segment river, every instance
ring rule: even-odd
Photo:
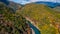
[[[32,24],[28,21],[28,23],[31,29],[32,28],[34,30],[35,34],[41,34],[39,30]]]

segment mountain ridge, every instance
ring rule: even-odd
[[[60,6],[60,3],[49,2],[37,1],[39,2],[34,2],[32,3],[39,4],[44,4],[50,7],[53,7]]]

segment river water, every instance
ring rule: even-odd
[[[32,28],[34,30],[35,34],[41,34],[39,30],[32,24],[28,21],[28,23],[31,29]]]

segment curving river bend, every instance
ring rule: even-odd
[[[32,28],[34,30],[35,34],[41,34],[39,30],[32,24],[28,21],[28,23],[31,29]]]

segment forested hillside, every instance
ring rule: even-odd
[[[60,13],[51,9],[51,8],[45,5],[41,4],[36,4],[30,3],[32,4],[26,4],[22,9],[22,11],[20,11],[20,15],[21,14],[26,17],[33,21],[36,26],[40,29],[41,33],[42,34],[60,34]]]
[[[9,7],[7,7],[4,3],[0,3],[0,34],[31,34],[29,33],[30,31],[29,32],[30,28],[28,24],[26,23],[26,19],[21,15],[19,15],[15,13],[12,12],[13,9]]]

